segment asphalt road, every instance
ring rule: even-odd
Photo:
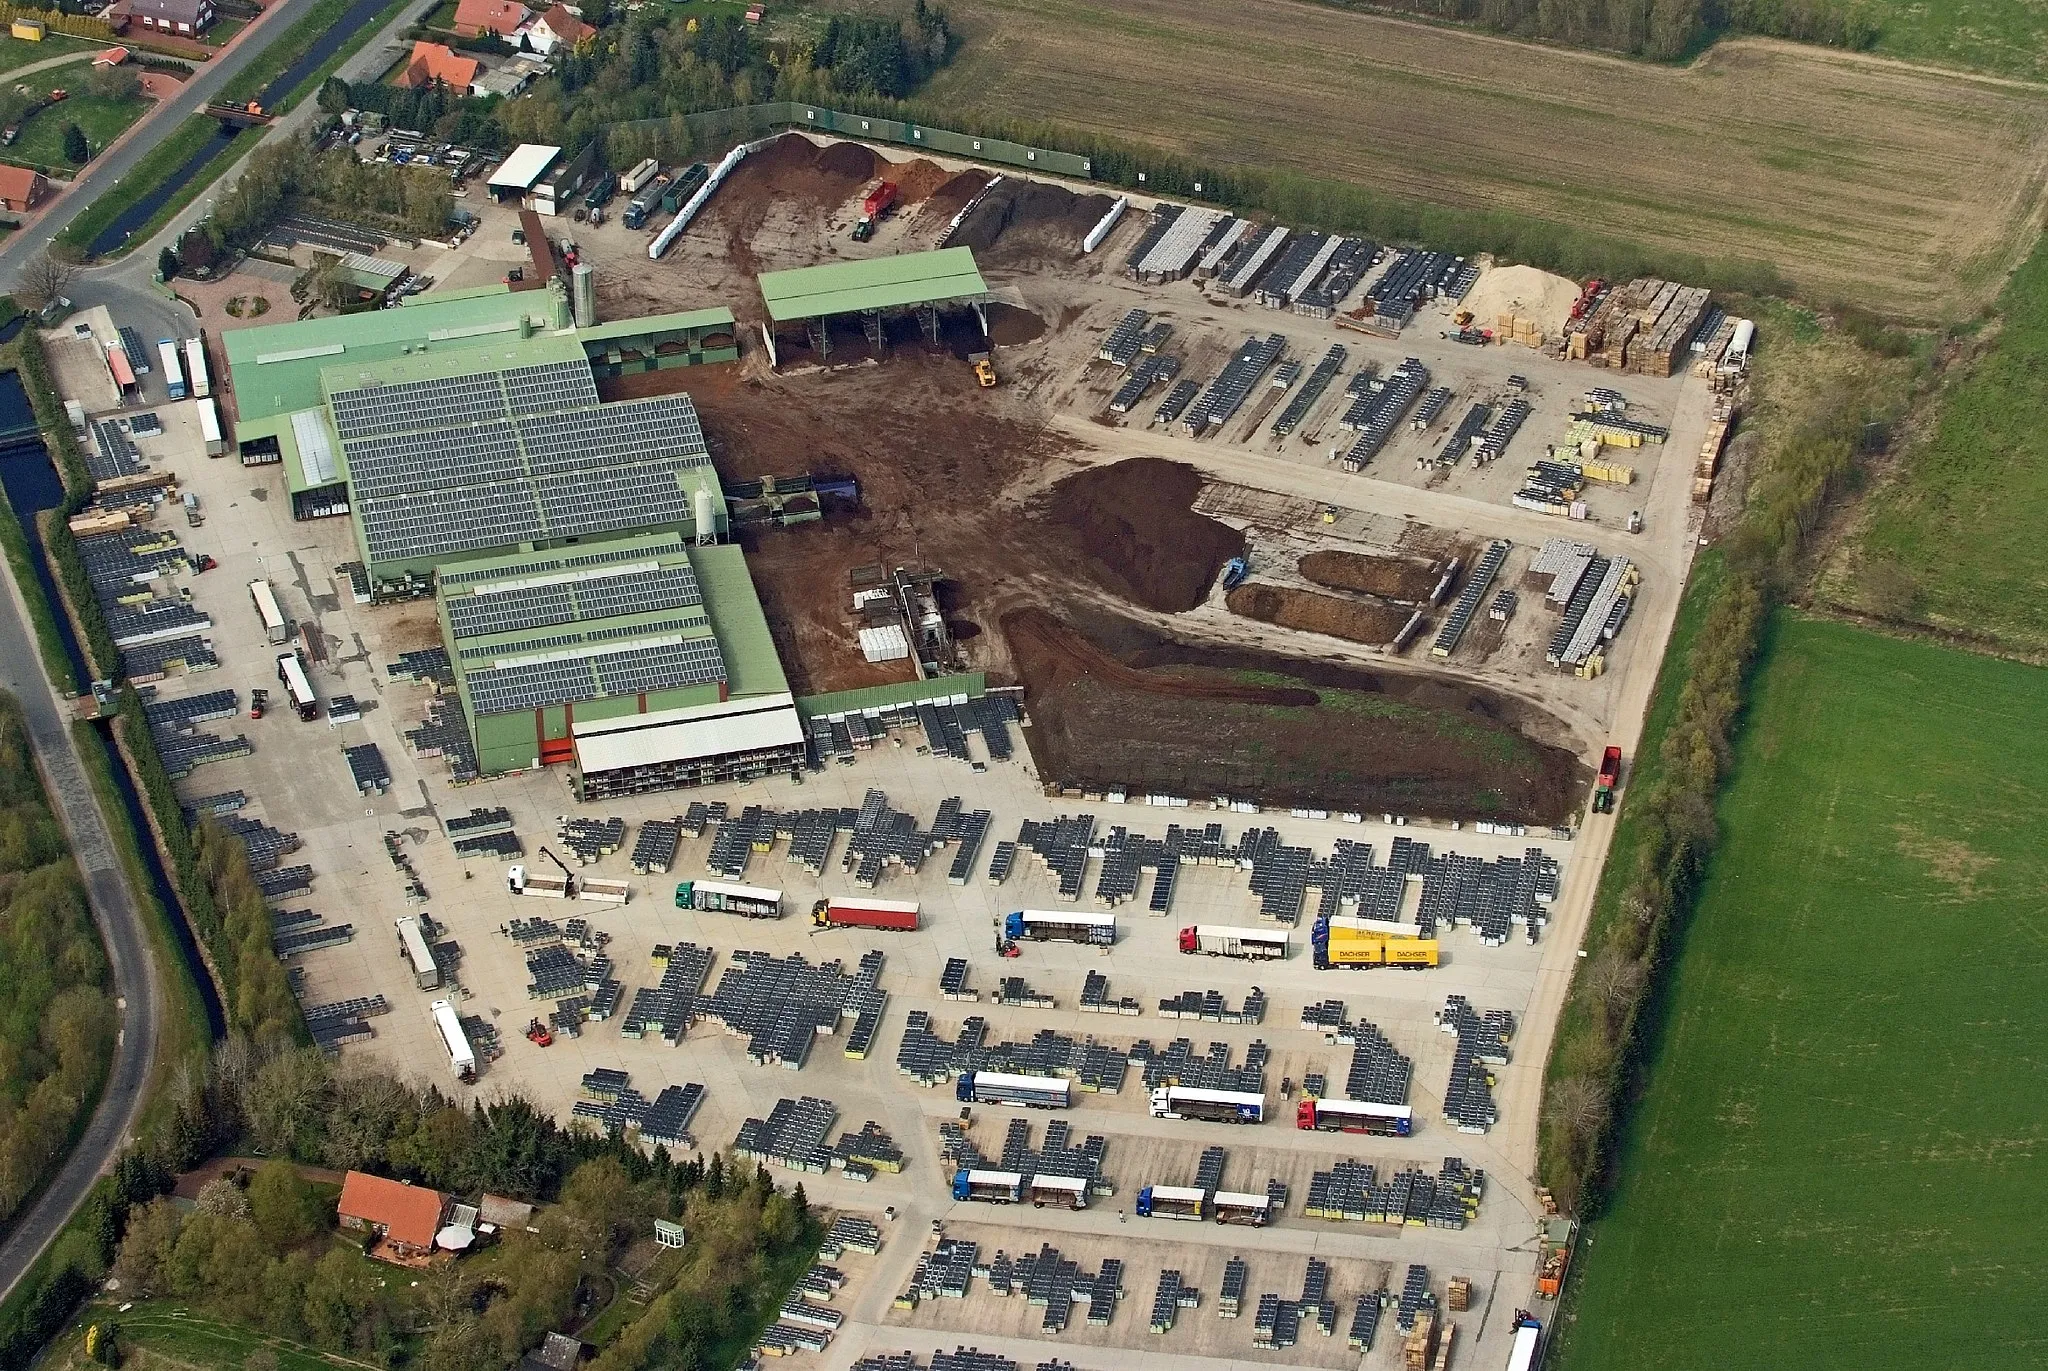
[[[129,136],[89,165],[48,211],[0,249],[0,280],[11,280],[18,269],[102,192],[123,178],[158,143],[212,98],[315,4],[317,0],[277,0],[258,21],[215,57],[199,66],[193,78],[182,85],[177,94],[148,113]]]
[[[10,565],[0,569],[0,683],[22,703],[33,748],[84,875],[92,911],[110,958],[119,1014],[119,1035],[112,1069],[104,1094],[82,1138],[45,1190],[0,1241],[0,1298],[10,1291],[65,1224],[99,1175],[108,1169],[132,1136],[136,1117],[146,1097],[160,1029],[160,974],[136,901],[94,797],[68,725],[69,713],[53,694],[40,669],[40,660]]]
[[[0,1298],[4,1298],[64,1226],[99,1175],[108,1170],[130,1140],[147,1092],[160,1031],[160,973],[138,908],[70,734],[67,707],[56,699],[39,668],[39,658],[11,568],[0,569],[0,685],[21,699],[34,749],[84,873],[93,914],[109,953],[120,1014],[120,1036],[107,1088],[83,1136],[50,1184],[0,1241]],[[316,0],[276,0],[261,21],[136,126],[129,138],[97,160],[39,220],[0,249],[0,282],[9,280],[98,193],[120,181],[147,152],[198,110],[314,4]],[[151,283],[157,248],[204,214],[211,196],[177,217],[163,232],[116,263],[80,273],[66,294],[82,305],[106,304],[119,322],[134,325],[147,338],[193,336],[198,324],[188,308],[167,298]],[[433,0],[406,9],[339,69],[345,80],[374,76],[393,62],[402,33]],[[317,106],[309,99],[266,131],[265,139],[289,136],[305,126]],[[239,176],[240,161],[211,188],[216,195]]]
[[[116,262],[81,270],[65,292],[80,307],[105,305],[118,323],[134,326],[145,339],[192,337],[201,326],[187,307],[167,297],[152,281],[160,248],[172,243],[208,212],[213,201],[236,183],[247,163],[247,151],[207,189],[203,197],[176,216],[149,241],[134,246]],[[339,67],[338,75],[349,81],[371,79],[387,69],[404,49],[404,33],[435,0],[421,0],[419,4],[406,6],[395,20]],[[0,249],[0,280],[5,280],[34,249],[59,230],[77,208],[59,207],[68,217],[44,221],[51,227],[35,226],[26,251],[17,258]],[[264,141],[295,135],[317,115],[317,103],[308,98],[281,118],[262,134]],[[185,114],[160,111],[136,142],[135,157],[176,128]]]

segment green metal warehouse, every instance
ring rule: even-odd
[[[804,732],[740,549],[718,543],[728,530],[727,505],[687,394],[602,402],[598,380],[737,357],[732,314],[722,308],[572,329],[557,285],[544,292],[468,291],[385,310],[224,334],[240,415],[238,441],[245,464],[282,463],[298,518],[349,514],[374,599],[432,594],[483,775],[567,763],[579,792],[591,798],[757,775],[803,763]]]
[[[588,798],[765,774],[802,763],[804,733],[740,549],[733,545],[693,546],[673,532],[614,539],[583,546],[468,560],[441,569],[436,608],[484,774],[571,763],[579,791]]]

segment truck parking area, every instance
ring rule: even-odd
[[[620,569],[591,571],[540,543],[476,560],[471,591],[360,544],[338,481],[297,491],[280,478],[279,439],[317,467],[324,380],[260,448],[213,457],[192,401],[175,401],[106,481],[174,476],[190,525],[159,515],[87,540],[187,803],[241,830],[273,906],[276,942],[322,1049],[419,1076],[463,1100],[509,1095],[676,1152],[740,1151],[800,1177],[812,1202],[875,1223],[882,1250],[847,1262],[848,1292],[762,1344],[831,1371],[869,1357],[964,1344],[1029,1367],[1070,1354],[1347,1366],[1396,1346],[1394,1298],[1468,1279],[1460,1349],[1491,1361],[1531,1296],[1544,1205],[1528,1177],[1544,1048],[1606,844],[1586,787],[1609,738],[1632,739],[1700,526],[1693,489],[1710,381],[1593,367],[1541,348],[1453,341],[1460,310],[1550,321],[1573,303],[1554,278],[1437,263],[1469,299],[1422,302],[1403,331],[1343,323],[1350,302],[1422,268],[1327,241],[1295,254],[1284,300],[1125,269],[1160,222],[1136,206],[1081,253],[1111,201],[1055,184],[793,138],[750,157],[660,260],[646,254],[668,211],[546,226],[606,315],[597,325],[518,321],[500,372],[463,366],[457,327],[395,361],[349,339],[387,386],[440,386],[522,436],[501,457],[563,508],[611,517],[635,496],[568,488],[580,472],[540,472],[537,412],[599,415],[688,395],[689,469],[713,473],[668,530],[618,538]],[[781,329],[770,365],[761,273],[966,246],[988,289],[969,307]],[[633,713],[725,711],[753,678],[789,733],[760,733],[761,765],[638,773]],[[354,501],[432,501],[434,449],[362,383],[348,434]],[[405,266],[451,290],[545,258],[509,206],[483,205],[453,247],[407,247]],[[567,695],[545,696],[564,645],[662,630],[672,659],[637,685],[601,655]],[[728,302],[722,325],[677,318],[643,356],[612,322]],[[751,577],[761,632],[703,638]],[[237,376],[281,376],[312,354],[290,348],[250,358]],[[460,703],[483,698],[500,725],[487,748]],[[718,698],[649,708],[648,694],[696,687]]]

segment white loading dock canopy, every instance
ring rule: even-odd
[[[744,700],[722,702],[574,724],[577,762],[586,775],[626,768],[714,757],[803,744],[806,736],[791,694],[781,693]]]
[[[529,190],[561,155],[562,149],[558,146],[522,144],[513,151],[487,180],[487,188],[493,192],[512,191],[523,193]]]

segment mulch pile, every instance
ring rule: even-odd
[[[1044,334],[1046,327],[1042,318],[1029,310],[996,302],[985,306],[991,341],[1001,346],[1015,346],[1031,342]]]
[[[1051,538],[1065,543],[1078,555],[1077,565],[1106,589],[1146,608],[1169,613],[1185,612],[1199,606],[1224,563],[1246,550],[1243,532],[1191,510],[1204,479],[1188,465],[1144,457],[1090,469],[1061,481],[1033,511]]]
[[[1239,587],[1227,596],[1227,605],[1233,613],[1284,628],[1318,633],[1375,646],[1391,641],[1413,611],[1376,599],[1354,599],[1256,581]]]
[[[1049,248],[1078,254],[1083,238],[1108,211],[1113,198],[1102,194],[1078,195],[1064,187],[1009,177],[987,194],[962,223],[948,245],[972,247],[977,253],[1011,254],[998,252],[998,243],[1007,236],[1012,240],[1005,248],[1021,248],[1026,256]]]
[[[1408,602],[1419,602],[1428,598],[1440,576],[1427,564],[1409,558],[1351,553],[1332,550],[1318,550],[1303,557],[1298,564],[1299,573],[1310,581],[1334,589],[1368,593]]]

